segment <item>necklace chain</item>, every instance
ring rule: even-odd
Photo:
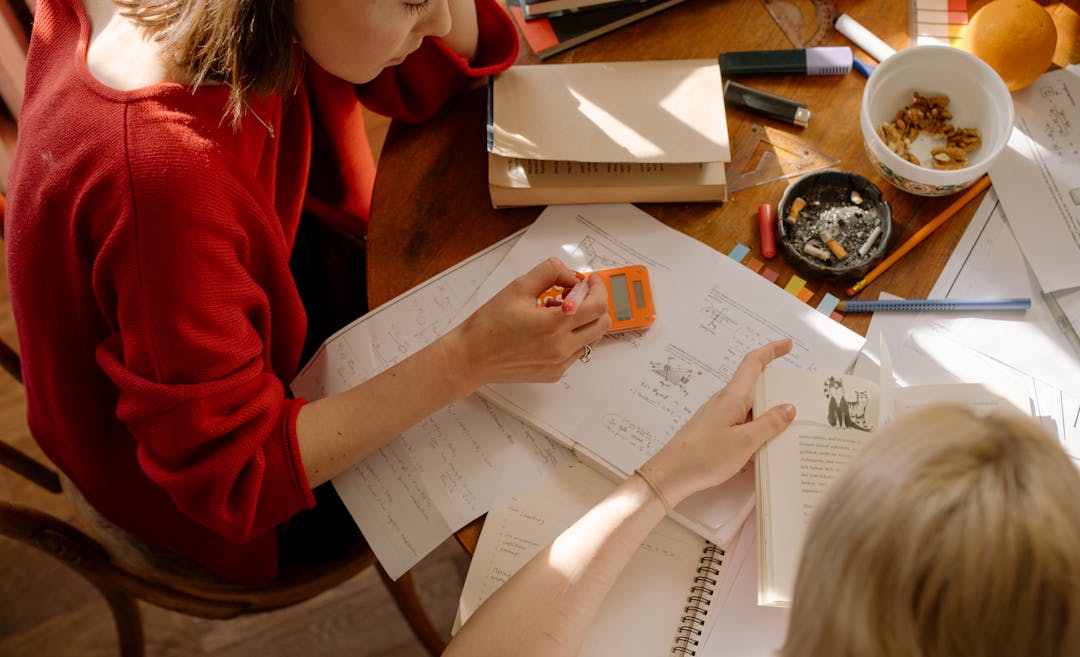
[[[250,105],[245,99],[244,104],[248,111],[255,119],[259,123],[266,129],[271,139],[275,139],[275,130],[272,124],[264,120]]]

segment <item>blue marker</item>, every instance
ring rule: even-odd
[[[869,77],[876,67],[865,63],[857,58],[853,58],[852,64],[852,68],[864,77],[869,79]]]

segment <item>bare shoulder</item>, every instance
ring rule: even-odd
[[[86,62],[89,71],[97,80],[114,89],[128,91],[167,81],[165,71],[157,45],[144,36],[140,29],[129,20],[120,15],[112,0],[81,0],[91,26]]]

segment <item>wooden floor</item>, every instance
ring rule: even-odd
[[[341,587],[291,609],[227,621],[205,621],[142,605],[149,657],[194,657],[204,655],[220,657],[278,657],[308,655],[323,657],[413,657],[427,654],[402,619],[375,571],[370,569]],[[0,655],[7,657],[113,657],[119,652],[109,610],[98,592],[59,562],[7,539],[0,538]],[[431,555],[416,570],[416,581],[432,617],[448,636],[467,565],[463,551],[451,539]],[[20,385],[0,371],[0,435],[17,446],[41,457],[25,425],[25,398]],[[65,499],[41,492],[4,470],[0,470],[0,497],[42,506],[62,517],[73,515]],[[0,333],[6,341],[16,339],[7,293],[7,280],[0,278]],[[369,116],[369,136],[377,155],[387,128],[386,120]]]

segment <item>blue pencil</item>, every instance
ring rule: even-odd
[[[1030,298],[988,298],[986,299],[925,299],[907,300],[903,299],[889,300],[851,300],[839,302],[836,309],[845,312],[873,312],[880,311],[903,312],[936,311],[962,311],[1013,310],[1022,310],[1030,308],[1031,302]]]

